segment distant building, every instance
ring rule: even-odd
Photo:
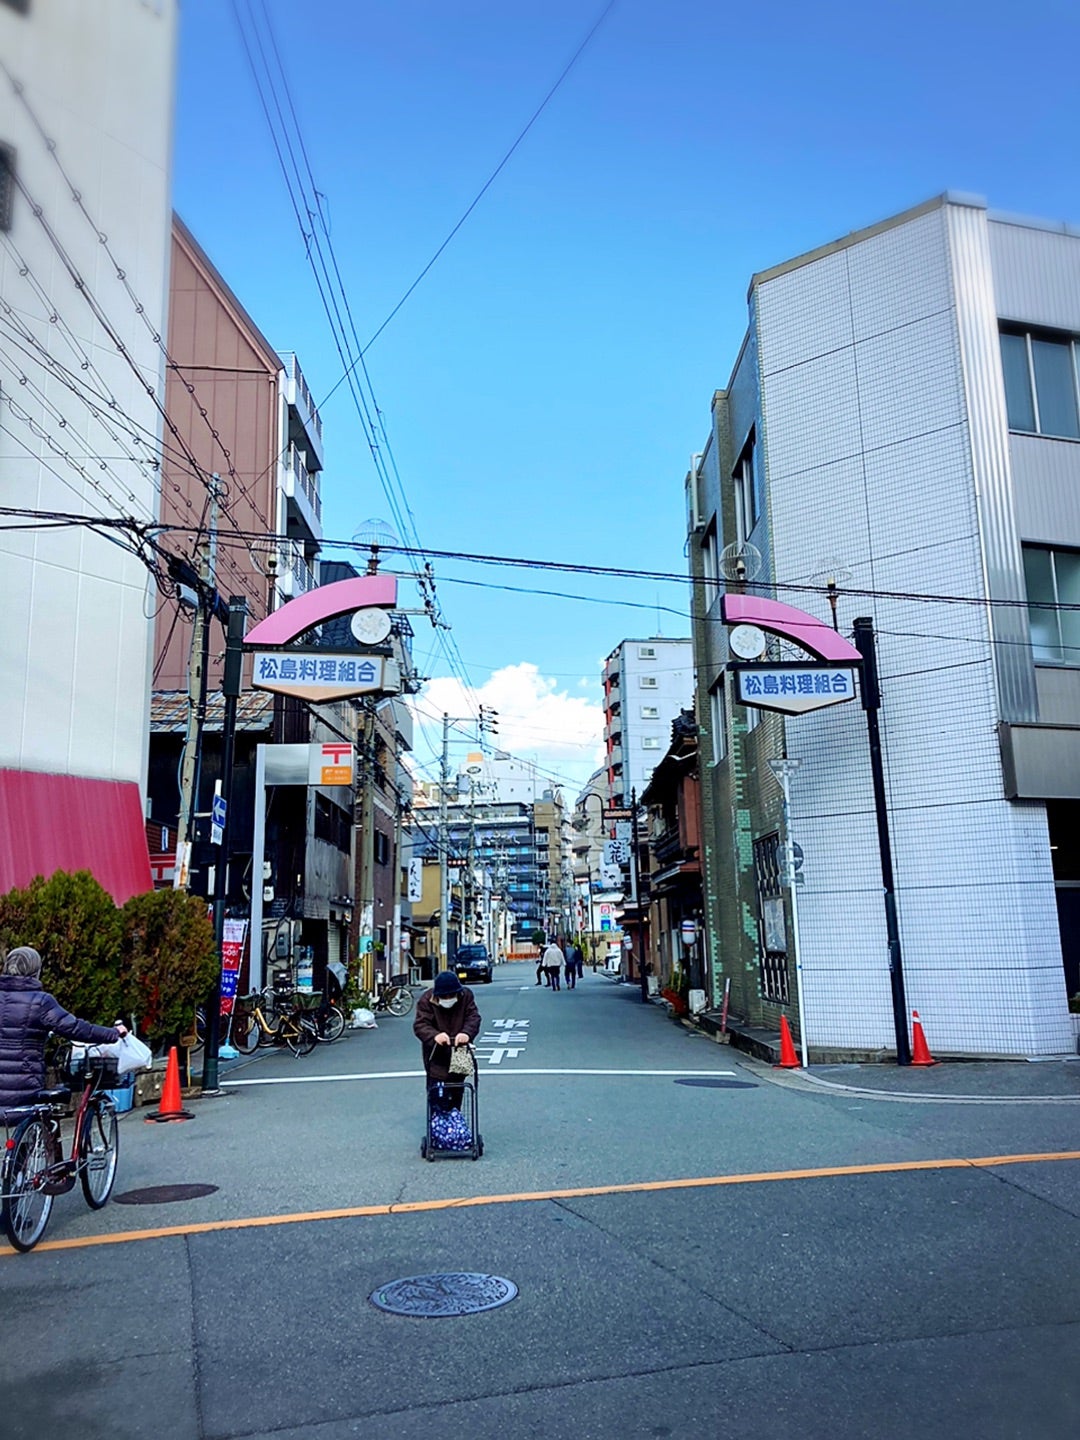
[[[0,53],[19,94],[4,77],[0,125],[0,287],[8,341],[0,361],[0,405],[6,433],[0,463],[0,504],[111,522],[128,516],[151,527],[158,519],[165,358],[161,342],[166,316],[177,4],[116,0],[91,19],[82,0],[52,0],[48,3],[0,4]],[[136,546],[77,522],[43,529],[4,530],[0,568],[0,892],[56,870],[89,869],[118,902],[152,887],[144,824],[154,610],[162,598]]]
[[[691,704],[694,692],[694,671],[691,639],[653,638],[623,640],[607,658],[603,669],[604,719],[608,799],[614,806],[629,806],[633,789],[640,796],[666,749],[672,722],[683,708]]]
[[[792,718],[736,702],[722,590],[785,601],[849,636],[857,616],[874,621],[883,701],[880,723],[907,1010],[918,1009],[933,1050],[962,1054],[1047,1055],[1077,1050],[1065,998],[1080,991],[1080,398],[1080,231],[993,213],[970,197],[944,196],[753,276],[748,331],[726,387],[714,395],[710,436],[687,481],[702,760],[703,839],[712,999],[730,978],[732,1010],[750,1024],[775,1027],[785,1014],[819,1052],[878,1053],[896,1046],[866,719],[858,701]],[[770,764],[786,756],[802,762],[791,781],[790,828]],[[770,662],[808,656],[773,639],[763,653]],[[800,884],[788,889],[788,840],[800,846]],[[760,652],[753,631],[738,642],[743,659]]]

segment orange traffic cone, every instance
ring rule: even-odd
[[[780,1017],[780,1059],[779,1064],[776,1068],[800,1068],[800,1063],[796,1055],[786,1015]]]
[[[175,1046],[170,1049],[167,1065],[166,1075],[158,1110],[155,1114],[146,1117],[146,1123],[189,1120],[196,1117],[182,1108],[178,1053]]]
[[[930,1055],[918,1012],[913,1009],[912,1016],[913,1040],[913,1051],[911,1065],[916,1066],[930,1066],[937,1063]]]

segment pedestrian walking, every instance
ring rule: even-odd
[[[583,977],[583,955],[581,949],[575,942],[568,940],[565,952],[565,972],[568,989],[575,989],[577,979]]]
[[[40,979],[42,960],[38,950],[20,945],[7,953],[0,968],[0,1109],[32,1105],[45,1084],[45,1043],[50,1030],[76,1042],[92,1044],[114,1043],[128,1034],[125,1025],[100,1026],[76,1017],[65,1010],[51,994],[45,991]]]
[[[422,1046],[422,1054],[427,1084],[441,1082],[444,1086],[443,1095],[447,1108],[460,1108],[464,1086],[459,1078],[451,1079],[450,1063],[454,1047],[472,1043],[480,1032],[482,1023],[472,990],[463,986],[454,971],[446,970],[437,975],[432,988],[423,994],[417,1004],[413,1029]]]
[[[560,988],[560,974],[564,961],[563,951],[557,942],[551,940],[546,947],[541,958],[549,986],[557,992]]]

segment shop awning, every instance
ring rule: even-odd
[[[153,889],[139,788],[133,783],[28,771],[0,770],[0,894],[28,884],[37,874],[47,878],[57,871],[89,870],[119,905],[132,895]]]

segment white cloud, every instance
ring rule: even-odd
[[[483,685],[471,690],[455,678],[440,677],[429,682],[419,699],[416,722],[426,733],[428,747],[437,754],[441,746],[441,717],[444,712],[457,720],[477,714],[481,705],[498,712],[497,733],[487,738],[488,745],[565,777],[568,791],[581,786],[603,760],[603,708],[599,702],[559,690],[555,679],[543,676],[535,663],[522,662],[495,671]],[[462,738],[463,729],[475,737],[475,728],[467,725],[452,728],[451,767],[453,771],[465,750],[477,745]]]

